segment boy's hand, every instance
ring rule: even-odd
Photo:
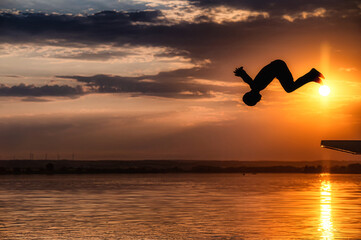
[[[238,67],[240,68],[236,68],[234,71],[235,76],[241,77],[241,73],[244,71],[243,68],[244,67]]]

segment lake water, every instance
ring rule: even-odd
[[[0,176],[0,239],[184,239],[361,239],[361,175],[293,174],[259,174],[255,175],[229,174],[150,174],[128,175],[36,175]]]

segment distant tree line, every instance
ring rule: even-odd
[[[145,173],[322,173],[326,172],[338,174],[346,173],[351,174],[361,174],[361,164],[350,164],[346,166],[335,166],[328,168],[326,168],[320,165],[316,166],[311,166],[305,165],[304,167],[286,166],[249,167],[224,167],[201,165],[186,169],[178,166],[166,168],[158,167],[146,167],[148,166],[140,167],[116,168],[103,168],[81,167],[69,167],[63,166],[57,167],[56,164],[50,162],[39,168],[34,168],[28,167],[24,168],[20,167],[0,167],[0,174],[74,174],[96,174],[117,173],[122,174]]]

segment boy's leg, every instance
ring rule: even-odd
[[[289,93],[294,91],[295,90],[308,83],[314,81],[320,83],[321,81],[320,77],[323,77],[323,75],[315,69],[313,69],[309,72],[303,76],[294,81],[292,75],[287,66],[285,62],[281,60],[277,60],[271,63],[272,64],[273,64],[275,69],[277,69],[277,72],[276,77],[280,82],[285,91]]]
[[[324,78],[322,74],[315,69],[313,68],[307,73],[303,76],[299,78],[294,82],[293,86],[289,89],[291,91],[287,91],[285,87],[285,89],[287,92],[291,92],[299,88],[308,83],[313,81],[318,83],[322,83],[321,77]]]

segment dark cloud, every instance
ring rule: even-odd
[[[82,88],[79,86],[74,88],[66,85],[58,86],[60,85],[46,85],[38,87],[33,85],[29,85],[21,84],[14,86],[9,87],[2,84],[0,84],[0,96],[17,96],[15,97],[32,96],[36,97],[45,96],[75,96],[81,94],[83,94]]]
[[[129,93],[135,96],[140,96],[144,95],[171,98],[206,98],[213,97],[213,92],[232,94],[239,92],[241,87],[222,86],[203,83],[195,81],[197,77],[201,78],[208,72],[207,68],[197,68],[181,69],[159,73],[154,75],[144,75],[136,77],[131,77],[108,75],[102,74],[91,76],[57,76],[58,78],[73,79],[79,82],[80,85],[73,87],[66,85],[48,85],[40,86],[20,84],[13,86],[7,86],[0,83],[0,97],[28,97],[21,101],[29,101],[36,102],[49,101],[49,99],[44,99],[40,97],[53,96],[76,97],[81,95],[93,93]],[[85,85],[86,91],[82,90]]]
[[[22,11],[34,9],[36,11],[54,12],[69,13],[82,13],[90,11],[93,12],[97,12],[106,9],[121,9],[125,10],[138,9],[138,10],[147,8],[144,5],[144,4],[132,1],[105,0],[100,1],[90,0],[84,0],[80,1],[74,0],[53,0],[50,2],[42,0],[25,0],[27,1],[19,0],[0,0],[0,9],[16,9]]]
[[[79,53],[61,54],[55,54],[50,56],[55,58],[72,59],[87,60],[91,61],[106,60],[117,58],[118,59],[126,57],[132,55],[136,54],[124,51],[109,51],[103,50],[105,51],[93,52],[83,52]]]
[[[29,102],[48,102],[51,100],[39,97],[27,97],[25,98],[24,98],[20,101]]]
[[[291,1],[287,0],[274,0],[270,1],[260,0],[221,0],[223,1],[215,0],[190,0],[188,1],[198,6],[205,7],[219,6],[224,5],[238,8],[255,10],[260,11],[265,11],[269,12],[273,15],[298,12],[303,11],[309,11],[313,10],[317,8],[322,8],[338,10],[353,9],[357,9],[358,2],[353,0],[347,0],[343,1],[335,0],[295,0]]]
[[[14,75],[0,75],[1,76],[9,78],[19,78],[22,76]]]
[[[234,93],[240,90],[240,87],[229,87],[198,83],[193,80],[193,77],[203,75],[206,69],[194,68],[192,69],[181,69],[165,72],[161,72],[155,75],[145,75],[137,77],[129,77],[105,75],[83,76],[57,76],[60,78],[65,78],[74,79],[81,83],[85,83],[91,90],[92,92],[107,93],[133,93],[134,96],[145,95],[173,98],[197,98],[212,97],[212,92]]]
[[[58,14],[34,13],[27,13],[13,14],[4,12],[0,14],[0,26],[3,32],[1,39],[5,41],[10,39],[15,42],[24,42],[43,39],[63,39],[78,42],[87,42],[86,39],[105,42],[114,41],[119,38],[127,38],[128,35],[132,35],[135,30],[140,30],[140,27],[134,24],[142,21],[142,23],[159,21],[160,11],[154,11],[127,12],[105,11],[85,16],[81,16]]]
[[[236,51],[244,51],[253,46],[262,46],[263,42],[287,35],[292,36],[303,36],[311,32],[327,38],[337,30],[347,29],[351,23],[359,22],[360,18],[354,1],[345,1],[347,6],[352,5],[353,13],[348,13],[349,7],[343,8],[341,3],[337,5],[333,0],[329,6],[323,1],[307,1],[311,11],[325,3],[326,11],[328,6],[341,7],[335,12],[327,13],[325,17],[312,18],[290,23],[280,17],[275,17],[270,11],[270,17],[266,19],[262,16],[248,21],[218,24],[213,22],[198,23],[182,22],[169,24],[159,10],[130,12],[103,11],[98,13],[83,16],[37,13],[22,13],[18,14],[0,13],[0,25],[1,31],[0,42],[16,43],[33,42],[39,44],[44,44],[68,46],[79,44],[87,46],[101,44],[110,44],[118,46],[154,46],[169,47],[177,50],[168,52],[171,56],[175,54],[188,56],[195,60],[208,58],[212,60],[227,56]],[[227,1],[219,1],[224,4],[236,4],[240,2],[256,9],[263,5],[267,6],[271,3],[264,4],[264,1]],[[302,3],[293,4],[288,1],[277,1],[272,4],[284,5],[284,9],[289,9],[288,5],[296,7]],[[211,5],[217,3],[212,1],[198,1],[197,3],[203,5]],[[90,58],[95,56],[85,56],[81,55],[74,58]]]
[[[254,46],[261,47],[267,42],[288,36],[299,38],[309,34],[309,32],[315,33],[315,38],[319,36],[324,39],[329,38],[336,32],[353,27],[361,19],[357,11],[349,18],[346,11],[341,13],[327,13],[325,17],[319,17],[299,20],[291,23],[280,17],[274,17],[271,13],[270,18],[259,17],[248,21],[218,24],[213,22],[199,23],[184,22],[168,24],[160,11],[156,10],[152,11],[125,12],[105,11],[90,15],[81,16],[38,13],[22,13],[18,14],[0,13],[0,25],[1,31],[0,42],[17,43],[30,43],[70,46],[82,45],[87,46],[102,44],[111,44],[117,46],[153,46],[168,47],[176,50],[167,52],[172,56],[176,54],[190,56],[193,60],[206,59],[217,60],[221,58],[232,56],[236,52],[245,52]],[[84,59],[88,57],[90,59],[105,56],[92,56],[80,55],[71,57]],[[200,4],[207,4],[200,1]]]

